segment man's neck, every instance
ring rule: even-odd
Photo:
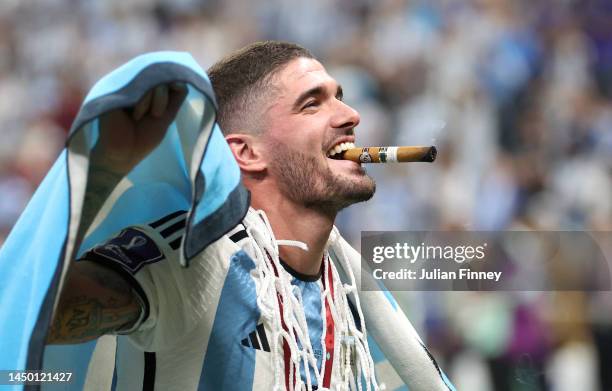
[[[310,208],[298,205],[281,196],[276,199],[252,197],[252,206],[265,212],[272,227],[276,240],[295,240],[305,243],[308,247],[308,252],[294,246],[279,246],[280,258],[294,270],[305,275],[317,275],[320,270],[325,248],[332,228],[335,217]]]

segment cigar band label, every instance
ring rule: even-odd
[[[366,147],[362,149],[362,153],[360,154],[359,161],[362,163],[371,163],[372,161],[371,155],[369,153],[369,148]]]
[[[398,162],[397,154],[398,148],[399,147],[384,147],[385,149],[385,160],[384,162],[394,163]],[[383,161],[381,156],[381,162]]]
[[[379,159],[381,163],[386,163],[387,161],[387,147],[380,147],[379,150]]]

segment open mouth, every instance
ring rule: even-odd
[[[355,144],[351,142],[343,142],[337,144],[329,150],[326,154],[327,157],[331,159],[338,160],[342,160],[342,157],[345,151],[352,148],[355,148]]]

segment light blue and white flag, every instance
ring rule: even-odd
[[[104,77],[89,92],[73,124],[67,145],[36,192],[0,251],[0,370],[42,369],[44,357],[44,368],[73,371],[72,384],[53,389],[82,389],[91,355],[97,341],[75,345],[45,347],[46,336],[68,266],[83,250],[103,241],[126,226],[150,222],[177,210],[189,210],[186,234],[182,244],[181,263],[186,267],[192,258],[242,220],[248,208],[249,196],[240,181],[240,172],[216,122],[216,103],[210,82],[206,74],[189,54],[176,52],[157,52],[137,57]],[[102,207],[79,249],[75,248],[75,240],[83,206],[90,152],[98,140],[100,115],[115,109],[134,106],[146,92],[158,85],[182,81],[188,88],[188,94],[160,145],[146,157],[120,182]]]

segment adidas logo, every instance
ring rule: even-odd
[[[242,345],[248,347],[259,350],[264,350],[262,351],[270,352],[270,348],[265,331],[263,324],[259,324],[254,331],[249,334],[247,338],[244,338],[241,342]]]

